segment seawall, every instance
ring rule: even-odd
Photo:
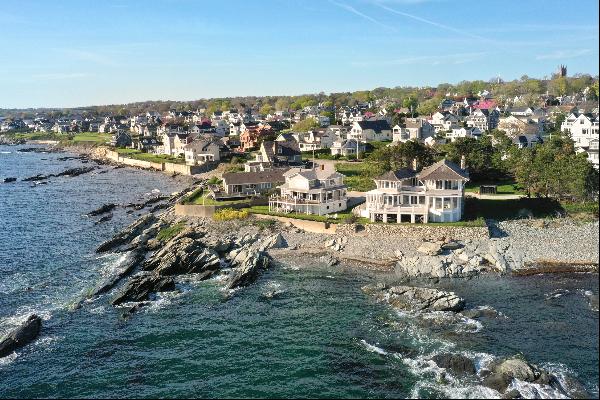
[[[129,166],[146,169],[154,170],[172,174],[191,175],[202,173],[210,170],[215,166],[209,163],[199,166],[195,166],[183,164],[169,163],[170,162],[158,163],[149,161],[139,160],[122,156],[118,152],[102,147],[94,149],[94,155],[98,157],[110,160],[114,162]]]

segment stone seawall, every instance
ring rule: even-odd
[[[331,224],[323,222],[314,221],[283,217],[269,215],[259,214],[253,214],[254,217],[261,219],[269,219],[278,221],[284,223],[293,225],[295,227],[311,233],[316,233],[335,234],[341,225]]]
[[[388,236],[397,236],[411,238],[438,240],[450,239],[459,240],[476,240],[489,238],[489,231],[487,227],[470,227],[448,226],[436,226],[412,224],[408,225],[384,224],[367,224],[363,225],[349,224],[340,224],[337,228],[337,233],[347,235],[366,235],[380,237],[384,238]]]
[[[209,163],[198,166],[193,166],[184,164],[168,163],[170,162],[160,163],[146,161],[125,157],[116,152],[103,147],[101,147],[95,150],[94,154],[99,157],[104,158],[122,164],[134,167],[159,171],[173,174],[174,173],[185,175],[192,175],[206,172],[214,168],[215,164]]]

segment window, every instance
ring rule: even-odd
[[[425,205],[425,196],[419,196],[419,204],[423,205],[424,203]]]
[[[435,181],[436,183],[436,189],[443,189],[443,181]]]
[[[435,206],[434,208],[437,209],[442,209],[442,198],[438,198],[436,197],[434,202]]]

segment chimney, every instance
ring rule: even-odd
[[[418,163],[417,158],[414,158],[412,163],[412,167],[414,171],[417,171],[418,165]]]
[[[467,169],[466,168],[466,159],[465,155],[463,155],[461,156],[460,167],[463,170]]]

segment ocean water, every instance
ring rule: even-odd
[[[166,194],[181,189],[178,183],[165,175],[122,168],[102,167],[95,172],[77,177],[51,178],[49,184],[34,186],[25,182],[0,184],[0,335],[33,311],[45,318],[41,336],[33,344],[0,361],[0,397],[314,397],[397,398],[492,397],[496,395],[473,380],[448,377],[428,360],[434,354],[447,351],[471,356],[481,368],[496,357],[519,354],[557,373],[575,375],[593,395],[598,396],[598,312],[590,309],[585,292],[598,293],[598,276],[589,274],[443,281],[440,285],[466,298],[469,308],[490,307],[502,313],[498,318],[460,319],[444,313],[419,316],[394,311],[361,292],[360,287],[377,279],[364,273],[325,266],[304,259],[302,265],[275,264],[257,282],[226,300],[216,279],[197,283],[192,276],[178,280],[179,293],[159,296],[154,303],[130,317],[123,317],[123,309],[108,306],[109,294],[70,312],[69,306],[119,263],[119,255],[94,255],[96,246],[137,217],[118,209],[111,221],[98,225],[83,215],[105,203],[141,202],[157,191]],[[45,174],[83,165],[80,160],[58,161],[65,154],[17,153],[18,147],[0,147],[0,178]],[[557,396],[534,386],[520,388],[532,397]],[[272,299],[263,294],[275,290],[282,292]]]

